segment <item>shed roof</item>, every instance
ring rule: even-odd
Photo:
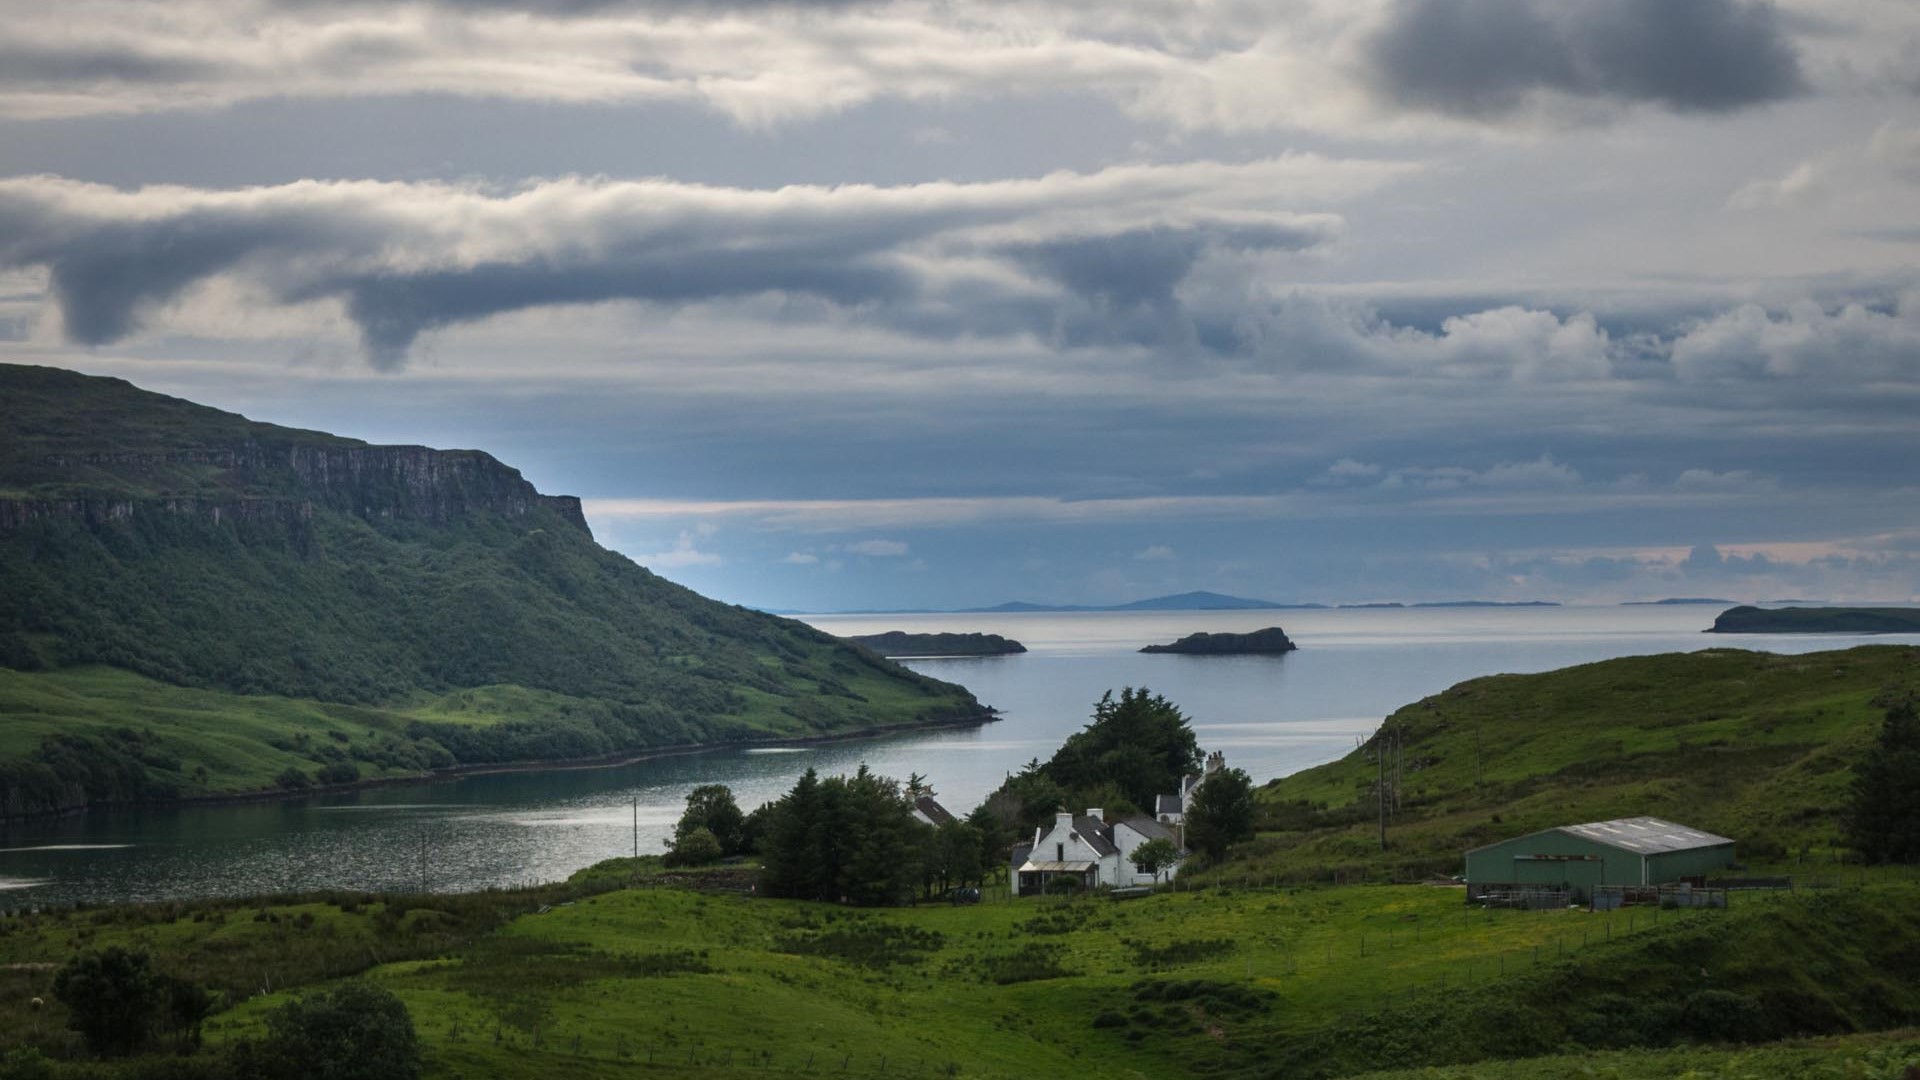
[[[1650,855],[1735,844],[1732,839],[1650,816],[1642,816],[1550,828],[1470,849],[1469,853],[1486,850],[1519,839],[1556,832],[1567,834],[1640,855]]]
[[[1735,843],[1732,839],[1653,817],[1636,817],[1561,827],[1561,831],[1641,854],[1654,854],[1719,846]]]
[[[1028,861],[1018,868],[1022,872],[1067,872],[1082,873],[1095,869],[1097,864],[1092,861],[1073,861]]]

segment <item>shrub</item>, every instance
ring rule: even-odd
[[[696,827],[677,837],[663,861],[669,867],[704,865],[717,861],[723,856],[723,850],[720,842],[712,831],[704,827]]]
[[[1750,1042],[1763,1040],[1768,1037],[1766,1016],[1758,1001],[1744,994],[1720,989],[1704,989],[1687,996],[1682,1015],[1682,1022],[1687,1033],[1696,1039],[1721,1042]]]
[[[276,784],[281,788],[287,790],[303,790],[311,786],[311,778],[304,772],[296,767],[289,766],[276,777]]]
[[[239,1054],[241,1076],[300,1076],[312,1080],[413,1080],[420,1075],[421,1059],[415,1028],[403,1003],[392,993],[368,983],[355,981],[342,984],[331,990],[305,994],[271,1011],[266,1017],[267,1037]]]
[[[318,770],[317,779],[322,784],[345,784],[357,782],[361,776],[358,766],[350,761],[341,760],[328,763]]]
[[[101,951],[78,954],[66,962],[56,974],[52,990],[69,1009],[69,1026],[79,1033],[90,1050],[103,1056],[127,1056],[146,1045],[163,1004],[163,986],[152,970],[148,953],[112,946]]]

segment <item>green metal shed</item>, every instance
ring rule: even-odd
[[[1593,887],[1601,885],[1651,886],[1704,877],[1733,863],[1735,840],[1652,817],[1637,817],[1553,828],[1473,849],[1465,853],[1468,900],[1478,900],[1490,892],[1544,888],[1567,888],[1576,902],[1590,899]]]

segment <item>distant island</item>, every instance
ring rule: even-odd
[[[1249,633],[1214,633],[1200,632],[1186,636],[1171,644],[1145,646],[1139,652],[1154,654],[1212,655],[1271,655],[1294,651],[1298,648],[1279,627],[1270,627]]]
[[[1623,601],[1620,606],[1673,606],[1696,605],[1727,605],[1738,603],[1729,599],[1694,597],[1678,597],[1647,601]]]
[[[1028,651],[1020,642],[996,634],[974,633],[911,633],[900,631],[892,631],[880,634],[853,636],[844,639],[865,647],[888,658],[972,656],[989,656],[1018,654]]]
[[[1155,597],[1114,605],[1058,605],[1013,601],[986,608],[965,609],[965,613],[1082,612],[1197,611],[1307,609],[1324,609],[1326,605],[1311,603],[1285,603],[1239,597],[1207,591],[1191,591],[1183,593]]]
[[[1721,613],[1707,633],[1920,633],[1920,608],[1854,607],[1813,607],[1769,609],[1750,606],[1738,606]]]

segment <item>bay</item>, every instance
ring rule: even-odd
[[[831,775],[866,765],[891,777],[925,774],[950,810],[963,814],[1030,758],[1044,759],[1088,718],[1102,692],[1144,686],[1171,699],[1189,715],[1203,744],[1262,781],[1339,757],[1395,709],[1469,677],[1534,672],[1626,655],[1725,647],[1801,652],[1875,642],[1920,640],[1915,635],[1703,635],[1718,607],[1605,607],[1357,609],[1226,612],[811,616],[805,620],[834,634],[952,631],[998,633],[1023,642],[1030,651],[1016,656],[909,660],[922,673],[963,684],[1003,714],[991,725],[834,743],[717,751],[658,758],[615,768],[501,773],[272,802],[154,808],[16,825],[0,831],[0,908],[81,901],[91,903],[329,888],[466,890],[559,878],[603,858],[660,850],[693,785],[727,783],[745,809],[779,796],[809,766]],[[1200,657],[1138,654],[1138,648],[1200,631],[1249,631],[1282,625],[1301,650],[1280,657]]]

